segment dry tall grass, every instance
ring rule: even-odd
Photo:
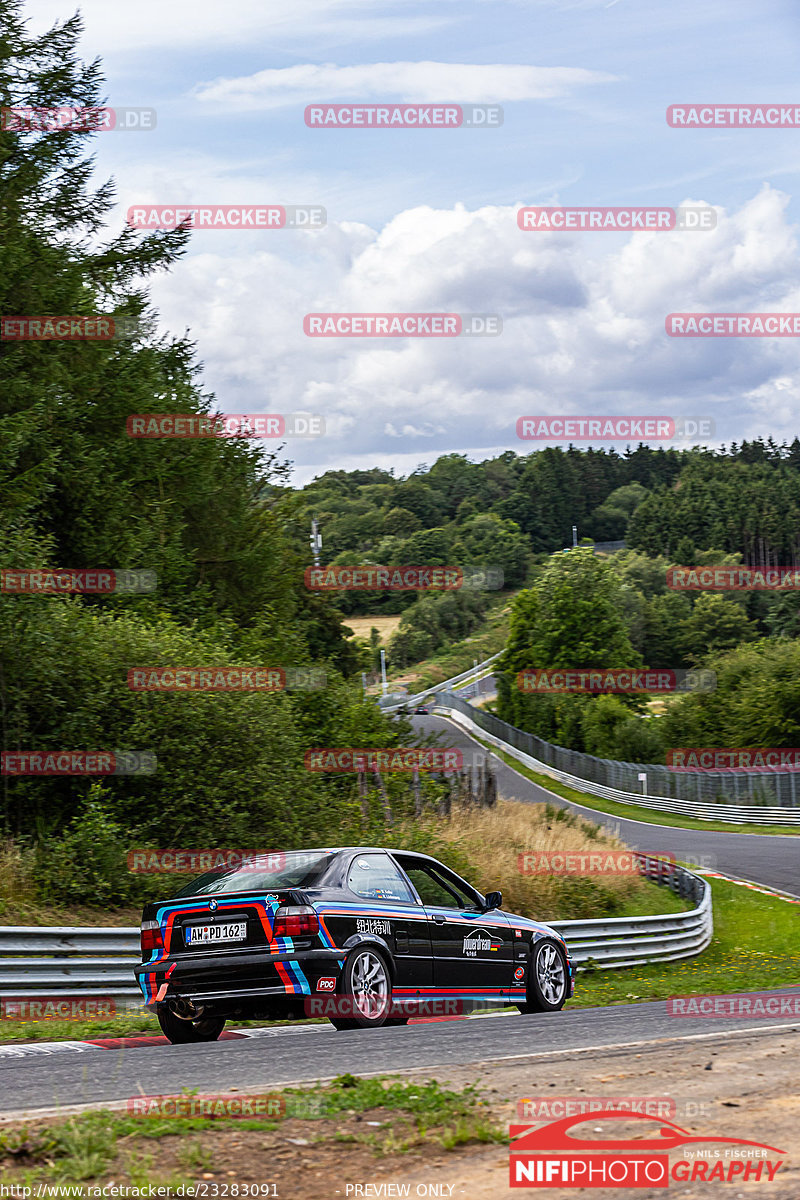
[[[35,857],[33,851],[15,842],[11,838],[0,841],[0,912],[4,911],[2,906],[34,903],[36,899],[36,889],[34,881],[35,867]]]

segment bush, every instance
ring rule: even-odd
[[[137,901],[141,892],[141,881],[127,870],[126,857],[131,840],[109,811],[111,796],[100,784],[93,784],[82,808],[75,816],[62,836],[45,838],[37,847],[37,881],[40,900],[56,904],[112,907]]]

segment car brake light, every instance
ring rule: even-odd
[[[142,921],[140,939],[142,953],[164,948],[164,944],[159,923],[151,920],[151,921]]]
[[[273,928],[273,937],[294,937],[311,935],[319,932],[319,923],[316,911],[310,906],[304,905],[293,907],[280,906],[275,914]]]

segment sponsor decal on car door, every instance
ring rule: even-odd
[[[488,915],[464,910],[447,909],[439,906],[428,908],[434,959],[434,982],[436,987],[450,988],[463,987],[476,990],[509,988],[512,981],[512,955],[511,932],[505,916],[499,912]]]

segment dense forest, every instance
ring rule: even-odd
[[[735,592],[725,593],[671,591],[667,585],[668,560],[628,550],[605,558],[581,548],[551,557],[539,570],[536,581],[514,600],[510,637],[498,665],[498,716],[551,742],[602,757],[641,763],[663,763],[670,747],[796,747],[800,740],[800,595],[796,593]],[[692,694],[667,696],[663,713],[654,713],[647,694],[526,694],[518,685],[519,672],[533,668],[568,669],[587,668],[704,668],[715,676],[715,687]],[[698,556],[703,561],[722,563],[735,559],[710,550]]]
[[[329,471],[301,490],[299,498],[306,522],[315,515],[323,531],[326,562],[425,562],[485,562],[493,557],[504,569],[507,587],[524,581],[526,553],[551,553],[572,544],[572,526],[593,542],[625,540],[630,547],[689,564],[697,551],[713,549],[741,555],[744,563],[792,563],[800,560],[800,439],[780,445],[758,439],[715,449],[675,450],[642,446],[624,451],[550,447],[519,457],[513,450],[476,464],[463,455],[450,454],[402,479],[378,468],[367,471]]]
[[[296,537],[295,499],[287,484],[287,466],[243,438],[144,440],[126,436],[126,418],[133,413],[208,413],[225,407],[204,389],[193,345],[184,338],[156,337],[145,281],[155,272],[177,267],[188,231],[141,234],[130,229],[106,231],[114,195],[113,183],[91,188],[90,132],[67,128],[51,131],[0,130],[0,312],[7,315],[104,313],[131,318],[139,330],[133,337],[103,341],[1,341],[0,354],[0,569],[144,569],[158,577],[156,590],[142,594],[0,595],[0,734],[3,752],[50,750],[145,750],[156,755],[158,768],[152,775],[91,778],[1,775],[1,832],[42,851],[38,880],[62,900],[88,886],[101,901],[125,898],[124,851],[132,844],[267,847],[335,837],[355,812],[352,777],[324,778],[304,770],[304,750],[317,745],[394,745],[410,732],[362,701],[360,679],[350,681],[359,661],[332,602],[304,587],[308,539]],[[100,67],[82,64],[75,51],[81,24],[74,18],[37,39],[26,34],[17,4],[3,3],[0,104],[91,107],[102,104]],[[130,667],[301,667],[312,663],[326,672],[326,688],[266,694],[132,692],[126,684]]]
[[[656,575],[671,564],[726,561],[760,565],[793,565],[800,562],[800,440],[778,446],[768,438],[714,449],[675,450],[640,446],[620,454],[612,450],[546,448],[521,457],[511,451],[479,463],[452,453],[402,479],[382,470],[328,472],[299,491],[297,538],[315,516],[323,533],[325,562],[494,566],[503,572],[505,589],[516,590],[534,578],[546,556],[571,545],[575,525],[581,542],[622,542],[657,562]],[[403,613],[401,626],[388,643],[388,662],[401,669],[476,629],[488,604],[487,593],[418,596],[403,592],[339,593],[334,603],[344,618],[353,613]],[[631,636],[650,665],[685,665],[689,657],[719,648],[719,636],[704,643],[703,614],[718,601],[710,596],[700,604],[687,631],[680,622],[694,611],[695,597],[667,595],[664,579],[628,602],[638,609]],[[740,613],[754,621],[744,633],[795,633],[797,618],[792,599],[774,600],[753,594],[721,609],[736,624]]]

